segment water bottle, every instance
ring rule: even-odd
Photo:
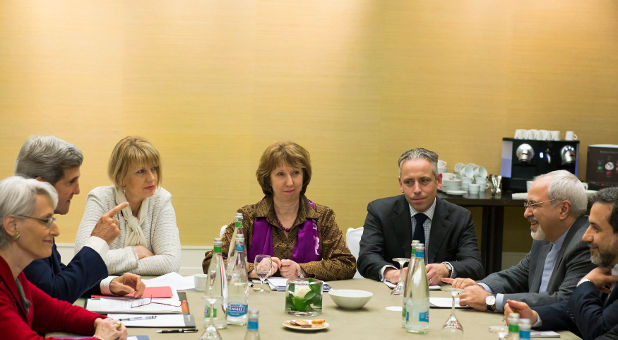
[[[229,324],[244,325],[247,323],[247,313],[249,286],[246,257],[246,253],[244,249],[244,235],[238,234],[236,240],[235,251],[236,253],[233,259],[234,263],[229,275],[230,279],[228,286],[227,322]]]
[[[530,340],[531,336],[530,332],[531,328],[530,320],[526,318],[522,318],[519,322],[519,339],[522,340]]]
[[[213,294],[218,296],[213,312],[213,317],[216,328],[221,329],[227,327],[224,299],[226,287],[224,284],[225,270],[222,259],[222,238],[215,238],[213,245],[213,255],[207,273],[216,272],[214,280],[208,279],[207,284],[206,294]],[[208,303],[206,303],[204,309],[204,324],[208,324],[210,316],[210,307]],[[210,293],[210,285],[213,284],[213,289]]]
[[[424,244],[419,243],[416,249],[416,257],[411,278],[409,294],[406,305],[406,331],[412,333],[426,333],[429,329],[429,293],[426,270],[424,262]]]
[[[410,290],[412,289],[407,286],[412,282],[410,278],[412,274],[416,258],[415,253],[416,255],[416,247],[419,243],[419,240],[413,240],[411,244],[411,255],[410,260],[408,263],[408,268],[405,279],[404,284],[404,292],[402,296],[402,327],[405,328],[406,326],[406,305]]]
[[[258,327],[259,310],[255,308],[250,308],[248,314],[248,323],[246,335],[245,334],[244,340],[259,340],[260,338]]]
[[[238,235],[243,235],[242,223],[243,217],[242,213],[236,213],[235,218],[234,226],[234,230],[229,246],[227,260],[227,270],[228,276],[231,272],[231,268],[234,264],[235,248],[236,240]]]
[[[509,328],[509,333],[507,339],[512,340],[519,340],[519,314],[517,313],[510,313],[508,319]]]

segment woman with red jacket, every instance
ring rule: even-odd
[[[120,322],[56,299],[49,296],[28,281],[22,271],[32,260],[50,257],[53,240],[59,233],[53,214],[58,199],[55,189],[48,183],[16,176],[0,181],[0,327],[2,338],[15,340],[26,339],[42,339],[41,334],[60,331],[85,335],[93,335],[91,339],[110,340],[127,340],[127,330]]]

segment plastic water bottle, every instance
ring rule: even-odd
[[[426,333],[429,329],[429,293],[426,270],[424,262],[424,244],[419,243],[416,249],[416,258],[411,278],[409,296],[406,305],[406,331],[413,333]]]
[[[237,235],[235,249],[236,254],[233,259],[234,263],[231,270],[230,279],[228,286],[227,323],[229,324],[244,325],[247,323],[247,314],[249,286],[247,270],[246,253],[244,249],[244,236],[241,234]]]
[[[510,313],[508,319],[509,328],[509,333],[507,339],[512,340],[519,340],[519,314],[517,313]]]
[[[236,213],[235,218],[234,227],[234,231],[231,238],[227,256],[227,271],[229,276],[231,268],[234,264],[235,248],[236,240],[238,235],[243,235],[242,223],[243,217],[242,213]]]
[[[404,292],[402,296],[402,327],[405,328],[406,326],[406,305],[409,294],[411,290],[408,286],[411,281],[410,277],[411,277],[413,271],[414,265],[416,258],[416,247],[420,242],[417,240],[413,240],[411,244],[411,255],[410,260],[408,263],[408,268],[405,279],[404,284]]]
[[[519,322],[519,339],[522,340],[530,340],[531,336],[530,332],[531,328],[530,320],[526,318],[522,318]]]
[[[248,323],[246,335],[245,334],[244,340],[259,340],[260,338],[258,328],[259,310],[255,308],[250,308],[248,314]]]
[[[213,245],[213,255],[207,273],[216,272],[214,280],[208,279],[206,292],[209,293],[210,285],[213,284],[213,289],[212,294],[217,295],[218,297],[214,307],[213,316],[215,327],[219,329],[227,327],[227,323],[225,310],[224,297],[227,295],[226,290],[226,286],[224,285],[225,271],[222,259],[222,238],[215,238]],[[208,324],[210,316],[210,307],[208,303],[206,303],[204,309],[204,324]]]

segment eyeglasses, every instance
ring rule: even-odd
[[[557,200],[558,199],[553,199],[549,200],[540,202],[528,201],[527,201],[523,203],[523,207],[526,209],[529,208],[533,209],[541,206],[545,203],[550,202]]]
[[[22,218],[28,218],[36,220],[42,223],[44,223],[47,228],[50,228],[52,224],[56,221],[56,218],[54,217],[50,217],[45,219],[43,218],[39,218],[30,216],[20,215],[15,215]]]
[[[177,304],[173,303],[167,303],[155,301],[152,301],[152,297],[145,297],[147,298],[142,298],[132,302],[130,306],[132,308],[136,308],[148,305],[152,303],[153,304],[158,304],[175,307],[181,307],[181,303],[180,300]]]

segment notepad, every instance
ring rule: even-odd
[[[144,297],[161,298],[171,298],[173,295],[172,290],[170,286],[164,286],[160,287],[146,287],[144,292],[142,296]],[[127,296],[134,297],[135,293],[134,291],[133,293],[125,295]]]
[[[147,318],[135,320],[125,320],[121,322],[127,327],[179,327],[188,328],[195,327],[195,322],[194,317],[190,314],[152,314],[148,315],[136,314],[108,314],[107,316],[116,320],[125,319],[131,319],[143,316],[152,316],[155,318]]]

